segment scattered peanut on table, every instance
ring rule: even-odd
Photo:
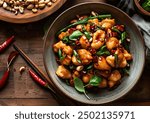
[[[51,7],[53,3],[54,3],[58,0],[0,0],[0,7],[2,7],[2,8],[15,14],[16,15],[19,13],[23,14],[25,12],[25,8],[26,9],[33,12],[33,13],[37,13],[39,9],[44,9],[46,7]]]

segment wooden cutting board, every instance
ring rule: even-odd
[[[36,13],[31,12],[33,11],[25,10],[24,14],[20,14],[16,15],[15,14],[10,12],[11,11],[4,10],[1,6],[0,9],[0,20],[1,20],[13,23],[27,23],[37,21],[42,19],[50,15],[61,7],[67,0],[58,0],[54,3],[53,3],[51,7],[46,7],[42,10],[38,10],[38,12]]]

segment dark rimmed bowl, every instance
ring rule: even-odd
[[[139,13],[145,16],[150,16],[150,12],[149,12],[142,8],[141,4],[139,3],[145,0],[134,0],[134,2],[135,6]]]
[[[68,9],[58,16],[51,25],[45,37],[44,50],[44,64],[47,72],[51,80],[60,91],[69,97],[77,101],[88,104],[101,104],[110,102],[115,100],[123,96],[127,93],[132,89],[139,79],[142,73],[144,67],[145,59],[145,51],[143,39],[137,27],[130,17],[126,14],[120,10],[114,7],[113,6],[98,2],[85,2],[87,3],[82,3],[74,6]],[[64,27],[69,24],[70,20],[74,19],[77,16],[75,15],[90,14],[91,10],[101,14],[110,13],[112,14],[112,17],[116,19],[117,23],[124,24],[126,27],[127,31],[130,35],[131,41],[131,45],[130,49],[133,56],[133,61],[131,65],[130,74],[130,76],[127,76],[122,79],[122,83],[115,89],[111,91],[106,90],[102,90],[100,93],[92,94],[93,93],[88,94],[91,99],[91,100],[87,99],[84,95],[85,94],[78,93],[74,88],[69,86],[58,77],[55,73],[56,69],[57,69],[58,65],[56,62],[55,57],[52,46],[56,41],[56,37],[55,37],[57,32]]]

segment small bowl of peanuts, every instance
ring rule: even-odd
[[[0,10],[1,14],[0,17],[1,20],[13,23],[25,23],[37,21],[46,17],[54,12],[60,8],[66,1],[67,0],[0,0]]]
[[[110,5],[104,3],[98,2],[84,2],[76,5],[68,9],[58,16],[51,25],[45,37],[44,50],[44,64],[49,77],[56,87],[60,91],[72,99],[82,103],[96,105],[102,104],[114,101],[120,98],[129,92],[136,84],[140,77],[142,73],[144,67],[145,59],[145,51],[144,46],[143,39],[136,25],[129,16],[120,10]]]

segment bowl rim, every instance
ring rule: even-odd
[[[150,16],[150,12],[147,11],[140,5],[138,0],[134,0],[134,2],[136,6],[140,12],[141,13],[145,15]]]
[[[99,4],[103,5],[108,6],[115,9],[120,12],[126,15],[131,21],[131,22],[136,28],[139,34],[140,39],[142,39],[141,42],[143,45],[144,52],[143,57],[144,57],[143,62],[143,64],[141,66],[141,72],[140,70],[139,75],[134,82],[120,93],[115,95],[115,96],[112,97],[114,98],[105,99],[105,101],[99,102],[101,101],[92,100],[89,102],[87,102],[73,98],[71,95],[66,93],[66,92],[69,92],[64,89],[61,89],[60,85],[56,84],[56,82],[53,82],[52,77],[51,79],[51,75],[48,74],[49,77],[51,81],[56,87],[59,90],[65,95],[70,98],[81,103],[86,104],[97,105],[109,103],[117,100],[126,95],[136,84],[140,78],[143,72],[145,64],[145,46],[144,48],[145,43],[141,33],[140,32],[137,26],[129,16],[130,15],[128,15],[124,12],[118,8],[112,5],[106,3],[100,2],[86,2],[82,3],[79,3],[70,7],[57,16],[48,29],[44,37],[43,54],[44,52],[43,57],[44,65],[47,73],[49,73],[48,66],[47,68],[45,57],[46,59],[46,50],[48,50],[44,47],[46,47],[46,40],[49,33],[49,32],[54,24],[59,18],[60,17],[65,13],[68,11],[69,11],[74,8],[82,5],[93,4]]]

